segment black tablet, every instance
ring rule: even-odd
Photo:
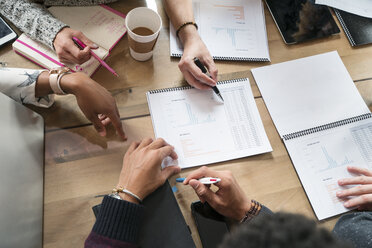
[[[265,0],[267,5],[286,44],[292,44],[306,41],[318,38],[321,38],[340,33],[340,30],[335,22],[329,9],[327,6],[314,4],[314,0]]]

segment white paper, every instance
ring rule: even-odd
[[[288,134],[312,128],[364,114],[370,112],[367,106],[360,95],[337,52],[331,52],[273,65],[252,69],[252,73],[254,77],[276,127],[281,137]]]
[[[217,59],[222,59],[229,60],[233,59],[252,60],[262,60],[270,61],[264,14],[261,0],[232,0],[227,2],[224,0],[193,0],[194,18],[199,27],[198,32],[204,42],[208,48],[212,56]],[[183,51],[182,46],[175,34],[175,29],[170,22],[170,48],[171,56],[181,56]]]
[[[370,0],[316,0],[315,3],[325,5],[351,13],[365,17],[370,18],[372,18],[372,1]]]
[[[248,79],[242,81],[217,85],[225,101],[223,104],[212,90],[206,91],[202,91],[195,89],[188,89],[151,94],[147,93],[148,101],[156,137],[164,138],[168,143],[174,146],[179,158],[178,165],[182,168],[202,165],[234,159],[248,156],[272,151],[271,147],[263,126],[250,86]]]
[[[285,141],[286,146],[304,188],[316,215],[319,220],[325,219],[351,210],[343,206],[344,201],[336,196],[336,192],[346,188],[338,186],[337,180],[354,176],[347,171],[347,166],[354,166],[372,169],[372,118],[364,120],[344,126]]]

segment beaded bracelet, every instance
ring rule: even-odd
[[[141,203],[142,203],[142,199],[135,194],[126,189],[124,189],[124,188],[120,186],[115,188],[112,191],[112,193],[124,193],[129,195],[133,197],[139,201]]]
[[[198,25],[194,22],[186,22],[182,24],[178,27],[178,28],[176,32],[176,35],[178,39],[179,37],[179,33],[181,30],[183,28],[188,25],[194,25],[198,31]]]
[[[241,223],[248,221],[246,220],[250,220],[254,217],[257,216],[262,208],[262,205],[258,202],[252,199],[251,202],[251,206],[250,210],[246,212],[246,214],[240,222]]]

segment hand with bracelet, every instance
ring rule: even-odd
[[[45,71],[40,74],[36,82],[35,93],[35,97],[41,97],[49,94],[56,93],[56,89],[61,94],[65,93],[75,95],[78,105],[84,114],[93,124],[96,130],[102,136],[106,136],[106,130],[105,126],[112,122],[118,134],[122,139],[126,139],[120,119],[120,117],[115,100],[107,90],[85,74],[80,72],[72,73],[60,72],[60,74],[55,74]]]
[[[180,40],[183,45],[183,54],[178,65],[186,81],[192,86],[199,89],[210,89],[211,86],[215,86],[217,82],[217,77],[218,71],[213,60],[213,59],[204,43],[201,39],[197,31],[198,27],[194,21],[192,5],[192,0],[163,0],[166,11],[176,31],[178,39]],[[202,73],[202,71],[195,65],[194,60],[196,56],[207,68],[212,78]]]
[[[133,142],[125,154],[123,161],[123,165],[116,189],[119,193],[120,198],[135,203],[139,203],[147,196],[159,187],[164,184],[167,179],[174,174],[180,172],[180,167],[176,166],[169,166],[163,169],[161,166],[163,159],[169,156],[173,159],[178,159],[177,155],[174,150],[174,147],[166,143],[163,139],[159,138],[153,141],[150,137],[139,142]],[[123,189],[128,192],[124,193],[123,194]]]
[[[222,215],[237,221],[244,221],[258,214],[261,209],[261,205],[255,201],[248,198],[239,185],[230,171],[215,171],[204,166],[193,172],[185,179],[184,184],[189,185],[194,189],[201,202],[206,202],[219,213]],[[215,193],[207,186],[198,181],[201,177],[212,177],[221,178],[220,182],[213,184],[219,188]]]

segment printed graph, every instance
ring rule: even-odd
[[[249,33],[247,29],[236,28],[216,27],[212,27],[214,34],[215,39],[220,40],[226,40],[227,42],[231,42],[232,47],[236,50],[248,50],[251,41]],[[240,42],[244,39],[245,43]]]
[[[326,160],[328,164],[328,166],[327,167],[320,170],[318,171],[321,172],[335,168],[350,165],[354,162],[348,158],[349,157],[345,155],[345,157],[339,162],[338,162],[333,158],[330,156],[328,150],[323,146],[322,145],[321,149]]]
[[[201,109],[196,109],[188,103],[184,101],[180,101],[182,102],[172,103],[167,110],[168,119],[170,124],[175,128],[180,128],[194,126],[204,124],[212,123],[216,122],[216,118],[209,112],[199,110]]]
[[[226,11],[231,13],[233,15],[234,19],[240,21],[244,21],[245,19],[244,6],[235,6],[221,5],[217,5],[217,4],[213,6],[216,8],[222,8]]]

